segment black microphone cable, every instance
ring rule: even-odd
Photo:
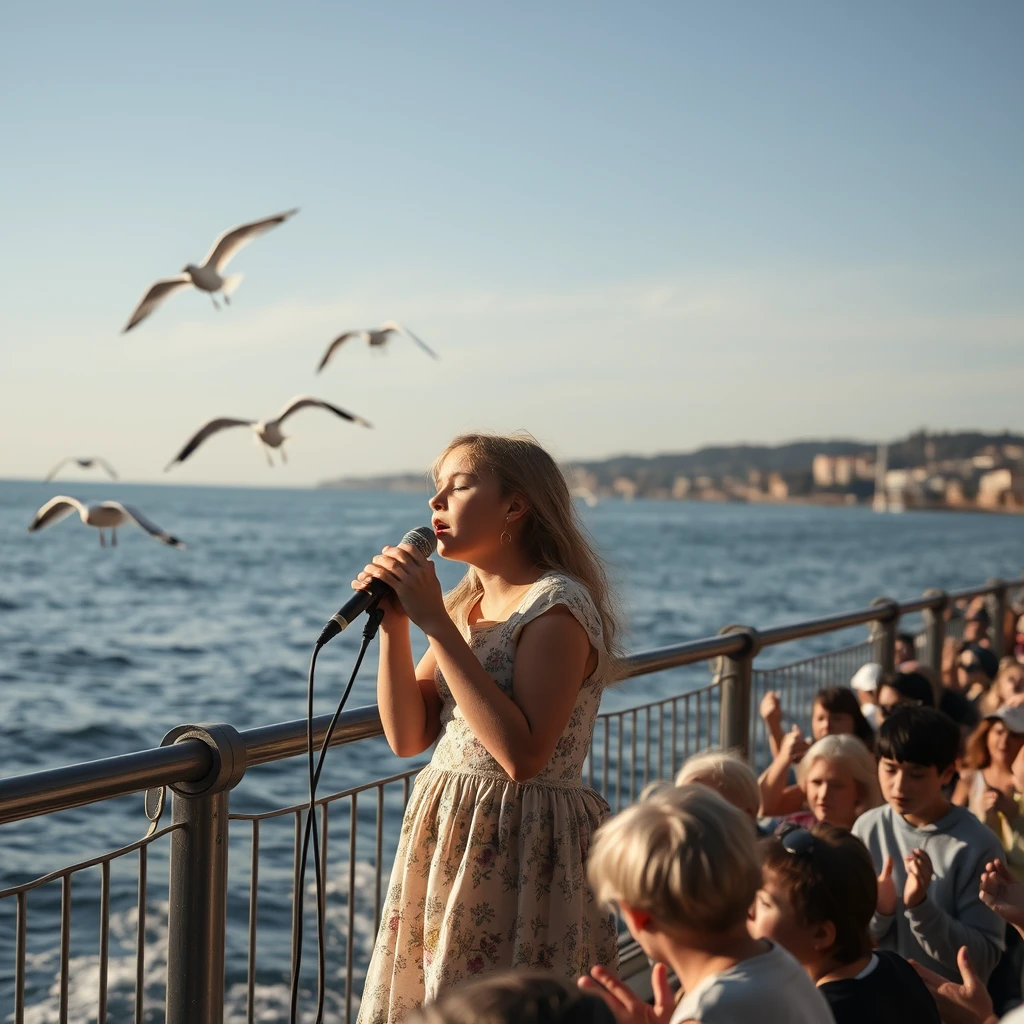
[[[297,1024],[298,993],[302,951],[304,884],[309,846],[312,837],[315,882],[318,953],[317,1013],[316,1024],[323,1023],[325,995],[325,959],[326,947],[324,898],[318,838],[315,826],[315,795],[328,748],[368,648],[376,634],[384,614],[377,600],[368,610],[359,650],[347,684],[328,728],[314,767],[313,716],[314,676],[317,656],[327,640],[318,638],[311,655],[307,685],[307,722],[306,739],[309,779],[309,795],[295,896],[297,903],[295,949],[293,957],[290,999],[290,1023]]]

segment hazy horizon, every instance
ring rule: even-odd
[[[1024,389],[1024,208],[1021,198],[1024,6],[1005,0],[975,7],[948,0],[906,0],[885,6],[736,1],[713,5],[526,2],[506,11],[459,3],[358,8],[306,0],[283,8],[230,1],[212,7],[186,0],[167,12],[119,0],[92,10],[67,1],[5,12],[0,82],[13,100],[4,111],[7,209],[0,265],[6,287],[0,317],[1,478],[39,479],[63,456],[100,454],[133,482],[309,487],[324,479],[419,471],[457,432],[528,429],[562,462],[744,443],[776,445],[792,438],[898,438],[926,423],[945,429],[1014,430]],[[219,314],[202,293],[177,294],[128,335],[118,333],[149,284],[202,257],[222,229],[297,206],[299,214],[243,250],[229,266],[246,280]],[[286,424],[288,465],[271,469],[245,429],[221,432],[166,476],[161,468],[211,416],[267,417],[302,392],[327,399],[372,421],[369,431],[309,409]],[[401,337],[382,354],[351,340],[319,376],[313,369],[333,336],[390,319],[402,320],[442,356],[436,363]]]

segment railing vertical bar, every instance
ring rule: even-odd
[[[321,828],[320,851],[320,871],[322,882],[322,890],[326,896],[321,900],[319,909],[321,926],[326,929],[327,856],[328,842],[328,812],[329,804],[325,801],[321,806]]]
[[[354,907],[356,856],[357,814],[357,794],[352,793],[351,800],[349,851],[348,920],[346,940],[346,986],[345,990],[346,1022],[350,1022],[352,1017],[353,981],[353,963],[355,920]]]
[[[659,779],[664,776],[664,757],[665,707],[663,702],[658,708],[658,767],[657,771]]]
[[[252,826],[250,870],[250,879],[247,984],[247,1024],[254,1024],[255,1020],[256,937],[257,933],[258,907],[259,841],[259,819],[253,819]]]
[[[602,782],[602,794],[607,801],[609,794],[609,773],[610,751],[610,716],[605,716],[604,720]]]
[[[647,707],[645,711],[644,764],[644,786],[648,785],[650,781],[650,757],[652,745],[652,725],[651,708]]]
[[[27,935],[27,892],[22,891],[17,894],[16,911],[16,951],[15,974],[15,1009],[14,1016],[15,1024],[24,1024],[25,996],[25,970]]]
[[[99,958],[98,1004],[97,1015],[97,1024],[105,1024],[107,1017],[110,907],[110,860],[103,860],[101,867],[101,893],[100,916]]]
[[[291,935],[291,962],[292,966],[290,973],[291,985],[295,985],[295,978],[294,967],[297,949],[297,943],[300,924],[300,903],[301,891],[300,866],[301,854],[302,822],[301,811],[295,811],[295,826],[293,864],[292,930]]]
[[[691,700],[687,696],[684,700],[684,718],[683,741],[683,762],[688,757],[689,745],[690,719],[690,714]]]
[[[138,922],[135,1001],[135,1024],[143,1024],[144,1004],[145,935],[146,921],[148,846],[142,846],[139,851],[138,906]]]
[[[67,1024],[68,1016],[69,972],[71,915],[71,873],[62,876],[60,951],[60,976],[58,1017],[60,1024]]]
[[[384,786],[377,786],[377,815],[375,845],[375,895],[373,936],[375,936],[380,924],[381,912],[382,888],[383,833],[384,815]]]
[[[673,698],[672,703],[671,736],[671,774],[674,779],[677,770],[678,734],[678,698]]]
[[[409,777],[407,776],[403,778],[403,807],[407,806],[410,793],[410,784]]]
[[[624,737],[624,714],[620,712],[617,716],[617,770],[616,793],[616,812],[620,811],[622,807],[623,761]]]
[[[637,741],[638,719],[637,711],[634,709],[631,716],[631,736],[630,769],[630,791],[629,802],[631,803],[635,801],[637,794],[636,786],[637,766]]]

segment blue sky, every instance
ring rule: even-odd
[[[1024,429],[1024,204],[1021,199],[1024,9],[1018,2],[770,3],[296,3],[8,5],[0,17],[2,196],[0,339],[0,476],[40,476],[64,454],[102,453],[130,480],[301,485],[331,476],[423,468],[452,434],[467,429],[529,429],[562,458],[818,436],[886,438],[918,427]],[[301,214],[239,253],[229,269],[246,275],[231,307],[218,314],[200,293],[178,294],[127,337],[118,333],[149,283],[201,258],[221,229],[294,206]],[[289,466],[272,470],[242,431],[221,433],[169,475],[160,470],[196,427],[213,415],[270,416],[298,392],[323,396],[374,421],[372,433],[310,411],[290,421]],[[344,348],[319,378],[312,370],[333,335],[393,318],[405,321],[443,356],[436,364],[402,340],[383,353]]]

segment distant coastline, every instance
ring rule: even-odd
[[[597,460],[574,460],[561,467],[575,495],[592,504],[607,498],[839,506],[870,504],[889,511],[917,509],[1000,512],[1024,512],[1024,436],[1009,433],[989,434],[974,431],[937,433],[924,430],[888,443],[850,439],[801,440],[773,446],[753,445],[709,446],[690,452],[638,455],[624,454]],[[320,482],[318,488],[359,491],[430,492],[427,474],[407,472],[361,477],[341,477]]]

